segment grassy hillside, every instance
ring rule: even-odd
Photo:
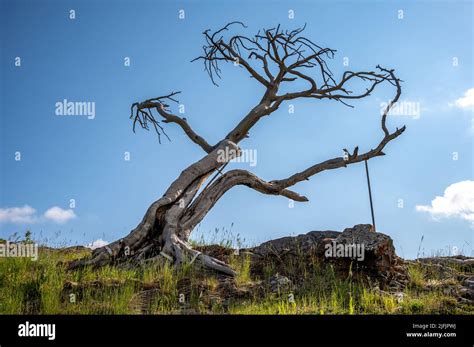
[[[279,277],[270,263],[264,270],[263,276],[255,277],[251,275],[249,258],[244,254],[230,256],[229,262],[240,274],[233,280],[203,273],[188,265],[177,271],[165,263],[151,264],[139,269],[122,269],[108,266],[95,271],[89,268],[68,272],[65,268],[65,262],[88,255],[90,250],[80,247],[62,249],[40,248],[39,260],[35,261],[25,258],[0,258],[0,314],[7,314],[194,314],[428,314],[474,314],[474,306],[466,300],[460,300],[456,294],[462,280],[472,275],[472,268],[464,268],[454,265],[439,271],[439,267],[419,262],[407,263],[410,279],[408,285],[401,291],[380,290],[376,283],[362,283],[354,279],[349,271],[346,276],[336,275],[330,266],[323,266],[315,262],[290,263]]]

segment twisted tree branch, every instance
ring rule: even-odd
[[[257,191],[264,194],[275,195],[280,195],[296,201],[303,202],[309,201],[306,197],[287,189],[283,189],[278,185],[271,182],[267,182],[250,172],[245,170],[236,169],[227,172],[221,176],[213,183],[203,190],[190,206],[184,214],[181,220],[181,229],[185,231],[190,230],[202,220],[207,213],[226,192],[237,185],[244,185]]]
[[[163,118],[162,123],[174,123],[179,125],[190,139],[201,147],[205,152],[210,153],[214,147],[209,144],[204,138],[196,133],[189,125],[186,118],[182,118],[167,111],[168,105],[163,102],[166,100],[170,100],[177,103],[179,102],[172,97],[181,92],[173,92],[167,95],[146,100],[140,103],[134,103],[131,108],[131,114],[130,118],[134,120],[133,125],[133,131],[135,132],[136,123],[139,123],[142,128],[149,131],[148,123],[151,122],[160,139],[161,132],[167,136],[159,122],[154,116],[151,109],[155,109],[162,118]]]

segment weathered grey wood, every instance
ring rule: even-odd
[[[177,124],[192,141],[203,149],[206,154],[203,158],[185,169],[171,184],[162,197],[151,204],[140,223],[127,236],[93,252],[92,258],[70,263],[71,268],[88,265],[98,266],[116,262],[139,262],[149,258],[161,257],[179,266],[186,259],[200,265],[228,275],[235,275],[234,271],[221,261],[193,250],[188,243],[189,237],[195,227],[226,192],[238,185],[244,185],[260,193],[283,196],[298,202],[307,202],[308,198],[288,189],[296,184],[324,171],[343,167],[384,155],[385,146],[404,132],[405,126],[390,133],[386,126],[386,119],[392,106],[398,101],[401,93],[400,80],[395,76],[394,71],[377,66],[377,71],[345,72],[337,82],[325,61],[334,56],[335,50],[318,46],[302,35],[304,28],[283,31],[280,26],[260,32],[253,36],[234,35],[227,39],[223,36],[235,25],[245,26],[239,22],[233,22],[214,32],[208,30],[203,33],[205,42],[203,55],[194,60],[204,61],[204,66],[214,84],[221,71],[218,64],[222,62],[236,63],[264,88],[261,99],[216,145],[212,145],[191,128],[187,120],[172,113],[166,102],[176,102],[178,91],[131,105],[131,116],[134,132],[136,124],[148,131],[150,123],[160,138],[166,134],[162,124],[171,123]],[[250,130],[265,117],[271,115],[286,101],[302,98],[335,100],[346,105],[349,100],[361,99],[370,95],[378,85],[385,82],[396,88],[396,94],[384,111],[381,118],[382,138],[375,148],[359,155],[357,146],[351,153],[344,149],[348,158],[336,157],[310,166],[285,178],[267,181],[246,170],[231,170],[225,173],[220,172],[230,161],[241,154],[239,143],[249,136]],[[308,85],[306,89],[282,93],[282,85],[292,84],[296,79]],[[366,88],[360,91],[352,91],[349,86],[354,80],[366,84]],[[233,154],[223,160],[220,155],[223,150]],[[217,173],[223,174],[214,181],[208,179]],[[309,74],[312,68],[316,68],[316,77]],[[199,192],[205,181],[207,186]],[[258,64],[251,63],[253,58]],[[313,239],[308,235],[308,242]]]

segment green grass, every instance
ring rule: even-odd
[[[229,258],[229,264],[236,272],[237,270],[237,275],[235,279],[237,285],[242,285],[253,281],[252,280],[250,275],[250,271],[251,263],[250,256],[246,254],[238,256],[234,254]]]
[[[283,267],[278,268],[279,273],[290,278],[294,284],[285,292],[272,293],[268,285],[268,278],[276,274],[275,264],[265,264],[261,277],[254,277],[251,273],[250,257],[243,253],[231,256],[228,262],[238,273],[233,285],[246,295],[225,297],[219,279],[211,274],[205,274],[186,264],[178,270],[166,263],[130,270],[107,266],[97,270],[88,268],[67,272],[63,263],[84,256],[89,251],[73,252],[40,249],[39,259],[35,261],[25,258],[0,258],[0,314],[7,314],[165,314],[195,313],[206,314],[439,314],[474,314],[473,305],[460,305],[453,296],[445,292],[443,284],[456,285],[456,276],[445,278],[419,264],[409,265],[410,283],[401,294],[396,295],[380,291],[375,285],[364,284],[355,280],[350,270],[346,275],[336,275],[330,266],[321,266],[317,261],[301,257],[285,263]]]

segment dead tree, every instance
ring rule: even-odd
[[[377,66],[376,71],[344,72],[337,81],[326,62],[334,57],[335,50],[321,47],[303,35],[305,27],[290,31],[277,28],[260,30],[255,36],[229,35],[231,27],[247,28],[243,23],[233,22],[214,32],[207,30],[203,33],[205,40],[203,54],[192,61],[203,61],[206,72],[214,85],[221,76],[221,63],[237,64],[263,87],[263,97],[226,136],[213,145],[193,130],[186,119],[171,112],[169,104],[175,102],[178,91],[131,105],[131,116],[134,132],[137,125],[147,130],[152,126],[160,139],[162,135],[167,137],[163,125],[167,123],[174,123],[181,127],[190,140],[202,148],[205,153],[203,158],[186,168],[169,187],[161,198],[151,204],[141,222],[127,236],[104,247],[95,250],[90,258],[72,262],[71,268],[87,265],[100,266],[105,264],[125,262],[139,262],[146,259],[164,258],[178,266],[187,260],[206,268],[232,276],[236,273],[223,262],[193,249],[188,241],[193,228],[202,220],[223,194],[237,185],[244,185],[264,194],[279,195],[300,202],[305,202],[309,199],[288,188],[323,171],[336,169],[384,155],[385,146],[404,132],[405,126],[392,132],[386,127],[386,119],[393,104],[397,102],[401,94],[400,79],[395,76],[394,71]],[[345,149],[346,155],[317,163],[288,177],[267,181],[246,170],[236,169],[223,172],[224,167],[233,159],[242,154],[238,144],[247,137],[252,127],[264,118],[271,115],[286,101],[305,98],[318,99],[332,99],[351,107],[350,100],[366,98],[384,81],[395,87],[395,95],[384,111],[381,117],[382,138],[376,147],[360,154],[357,146],[350,152]],[[282,93],[280,89],[302,84],[295,81],[301,81],[308,85],[305,89]],[[356,89],[364,89],[358,92],[349,87],[355,82],[359,85]]]

